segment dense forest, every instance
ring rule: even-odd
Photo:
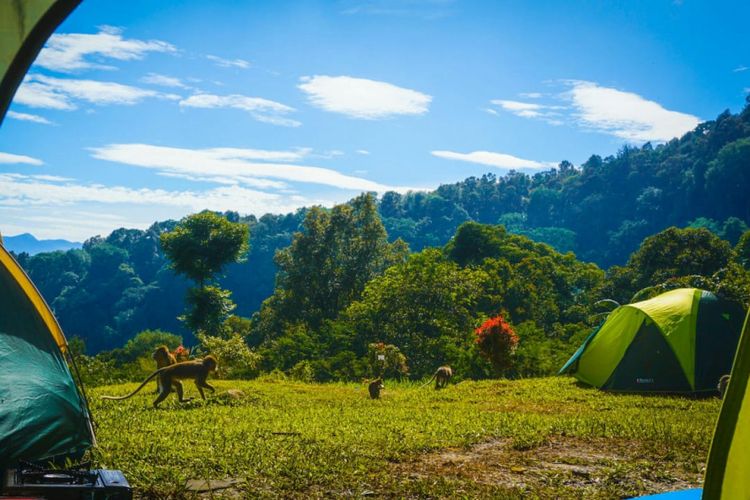
[[[500,313],[512,323],[520,339],[512,372],[519,375],[552,371],[584,334],[602,317],[592,304],[603,297],[623,302],[665,287],[690,284],[712,289],[745,304],[748,300],[750,248],[750,201],[745,192],[750,183],[750,101],[740,114],[726,112],[663,145],[622,148],[614,157],[592,156],[579,167],[563,160],[557,168],[531,175],[514,172],[498,177],[490,174],[439,187],[433,192],[386,193],[379,199],[365,194],[330,210],[312,206],[287,215],[242,216],[230,211],[222,217],[248,227],[250,248],[246,259],[226,266],[217,284],[231,292],[233,326],[259,355],[261,369],[279,369],[316,379],[351,378],[366,374],[371,345],[390,345],[407,361],[409,374],[422,375],[437,363],[450,361],[469,376],[486,376],[490,367],[470,349],[474,327],[485,318]],[[196,340],[178,317],[183,313],[190,281],[174,272],[159,239],[178,225],[177,221],[157,222],[146,230],[118,229],[107,236],[88,239],[82,249],[16,256],[55,311],[68,336],[83,339],[89,354],[121,347],[144,329],[174,332],[191,345]]]

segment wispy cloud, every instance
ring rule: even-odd
[[[68,239],[83,240],[95,234],[105,234],[119,227],[136,227],[145,228],[155,220],[179,217],[205,209],[221,211],[234,210],[244,213],[260,215],[267,213],[287,213],[300,207],[315,204],[331,205],[336,200],[316,199],[293,194],[275,194],[235,185],[219,187],[202,191],[192,190],[170,190],[80,183],[70,180],[46,180],[38,177],[0,173],[0,207],[4,213],[0,228],[5,234],[26,232],[33,226],[35,235],[43,237],[64,237]]]
[[[167,94],[155,91],[117,83],[92,80],[54,78],[39,74],[34,74],[26,76],[15,97],[14,102],[37,108],[41,108],[61,110],[72,110],[77,108],[76,100],[98,105],[134,105],[147,98],[154,98],[176,100],[181,98],[174,94]]]
[[[554,125],[561,125],[560,112],[565,107],[556,105],[549,105],[509,100],[492,100],[491,103],[496,105],[506,111],[518,116],[526,118],[537,118],[542,119],[548,123]]]
[[[548,169],[554,167],[556,163],[548,162],[542,162],[524,159],[507,154],[487,151],[476,151],[468,153],[462,153],[450,151],[438,150],[430,153],[437,157],[485,165],[503,169],[529,169],[533,170]]]
[[[234,67],[242,69],[246,69],[251,66],[251,62],[239,58],[233,59],[228,59],[222,58],[218,56],[212,55],[208,55],[205,57],[213,62],[218,66],[227,68],[230,67]]]
[[[24,155],[20,155],[2,152],[0,152],[0,164],[25,164],[38,166],[44,163],[39,159]]]
[[[406,1],[400,0],[345,0],[340,2],[343,8],[341,13],[347,15],[368,15],[381,16],[410,17],[428,20],[439,19],[451,15],[456,11],[453,7],[455,0],[410,0]]]
[[[123,38],[121,29],[107,26],[103,26],[97,34],[70,33],[66,34],[55,34],[51,36],[47,44],[35,61],[35,65],[56,71],[65,72],[70,72],[87,69],[116,69],[110,65],[98,62],[103,59],[110,59],[124,61],[142,59],[148,52],[176,52],[176,48],[167,42],[156,40],[147,41]]]
[[[41,116],[27,113],[23,113],[14,111],[8,111],[7,116],[10,118],[23,121],[27,121],[41,124],[52,125],[53,123],[47,119]]]
[[[668,110],[655,102],[644,98],[637,94],[600,86],[596,83],[584,81],[573,81],[567,95],[574,110],[573,115],[580,125],[586,128],[610,134],[623,139],[634,141],[667,141],[683,134],[697,126],[701,120],[697,117],[689,114]]]
[[[594,82],[575,80],[565,80],[560,82],[568,89],[555,95],[548,95],[552,103],[528,102],[498,99],[490,101],[502,110],[524,118],[543,120],[552,125],[570,124],[586,129],[608,134],[626,140],[640,142],[653,141],[657,142],[666,141],[681,135],[694,128],[701,120],[696,116],[666,109],[658,103],[647,99],[635,93],[602,86]],[[488,108],[488,112],[497,114],[493,108]]]
[[[370,152],[367,150],[363,149],[359,149],[355,152],[361,155],[370,155]]]
[[[741,65],[732,70],[734,71],[732,72],[743,72],[747,71],[750,67],[744,66],[745,65]]]
[[[182,82],[182,80],[178,78],[160,74],[154,73],[150,73],[139,80],[144,83],[168,87],[186,89],[191,87]]]
[[[256,161],[267,159],[281,160],[284,155],[307,154],[307,150],[276,153],[264,151],[229,148],[194,149],[165,147],[145,144],[111,144],[103,147],[91,149],[93,157],[103,160],[155,170],[161,174],[170,174],[207,182],[216,182],[220,179],[224,183],[248,184],[263,180],[275,179],[285,182],[290,182],[325,185],[352,191],[374,191],[381,192],[390,190],[405,191],[409,188],[383,185],[369,180],[342,174],[337,171],[325,168],[285,163],[271,163]]]
[[[432,96],[413,90],[401,87],[385,82],[347,76],[329,76],[317,75],[302,77],[298,87],[306,93],[311,104],[326,111],[340,113],[353,118],[364,119],[382,119],[400,115],[419,115],[427,113]]]
[[[295,111],[295,109],[291,107],[278,102],[258,97],[251,97],[237,94],[222,96],[210,94],[196,94],[180,101],[180,107],[207,108],[207,109],[224,108],[228,108],[237,109],[248,112],[256,120],[276,125],[296,127],[302,123],[284,116]]]

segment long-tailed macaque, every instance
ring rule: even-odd
[[[371,399],[377,399],[380,397],[380,393],[384,386],[382,378],[378,378],[368,383],[368,388],[369,394]]]
[[[102,399],[115,400],[122,400],[130,398],[137,393],[152,379],[158,376],[160,379],[160,393],[152,404],[156,407],[172,392],[173,385],[180,402],[190,401],[192,398],[184,399],[183,394],[182,383],[174,384],[181,379],[193,379],[197,387],[202,398],[206,399],[202,388],[206,388],[215,393],[215,388],[207,383],[207,378],[210,372],[215,371],[217,367],[217,362],[214,356],[209,355],[200,360],[181,362],[158,369],[146,378],[137,389],[128,395],[119,397],[107,396],[102,396]]]
[[[730,379],[730,375],[727,374],[720,377],[717,387],[718,390],[720,394],[720,399],[723,399],[725,395],[727,387],[729,383]]]
[[[178,363],[176,357],[171,353],[166,345],[161,345],[153,352],[152,357],[155,361],[158,369]],[[155,393],[161,393],[161,377],[158,377],[156,383],[157,387],[156,388]],[[173,386],[180,385],[182,383],[176,380],[173,382]],[[181,388],[177,390],[179,395]]]
[[[433,380],[435,380],[435,389],[440,389],[446,387],[448,383],[452,377],[453,373],[451,367],[446,365],[447,366],[440,366],[433,375],[422,387],[426,386]]]

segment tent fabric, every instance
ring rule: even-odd
[[[617,307],[563,367],[559,373],[572,373],[582,382],[607,390],[638,392],[703,392],[714,391],[719,377],[729,372],[739,336],[744,311],[709,292],[692,288],[671,290],[649,300]]]
[[[750,493],[750,418],[750,311],[745,320],[743,331],[731,374],[730,382],[722,406],[709,453],[705,477],[703,498],[709,500],[750,499]]]
[[[81,0],[2,0],[0,4],[0,123],[5,115],[14,94],[29,67],[47,39],[68,14],[79,4]]]
[[[94,443],[94,438],[87,409],[73,379],[61,349],[66,345],[64,337],[50,310],[29,279],[8,252],[0,245],[0,367],[0,453],[0,468],[14,465],[20,460],[41,461],[63,456],[79,456]]]

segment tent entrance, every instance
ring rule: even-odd
[[[676,356],[659,329],[654,322],[649,319],[645,319],[627,349],[622,359],[602,388],[615,391],[652,392],[680,392],[692,390]]]

